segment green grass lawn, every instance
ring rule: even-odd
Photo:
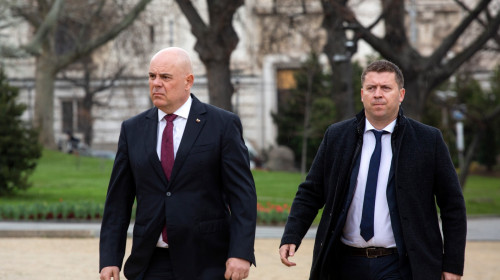
[[[31,178],[34,186],[26,191],[21,191],[12,196],[0,197],[0,205],[6,205],[65,202],[70,203],[75,202],[79,203],[84,202],[103,204],[105,199],[108,184],[113,164],[112,160],[84,157],[79,157],[45,149],[37,167]],[[254,169],[253,173],[257,191],[258,201],[263,204],[267,203],[291,205],[301,179],[299,173],[262,171]],[[500,215],[500,178],[476,176],[469,176],[464,193],[466,200],[468,215]]]
[[[112,169],[113,161],[110,160],[70,155],[50,150],[44,150],[42,157],[39,161],[37,167],[30,180],[33,183],[31,188],[24,192],[19,190],[14,196],[0,197],[0,204],[8,203],[11,204],[26,203],[43,202],[49,203],[62,201],[69,202],[91,201],[96,202],[104,202],[106,194],[107,186]]]
[[[500,215],[500,177],[488,177],[472,175],[468,177],[464,191],[464,195],[466,202],[467,211],[469,215]]]

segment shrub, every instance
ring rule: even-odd
[[[28,178],[36,166],[37,159],[41,156],[42,147],[38,142],[38,133],[24,124],[20,118],[27,106],[21,104],[17,104],[16,101],[18,94],[18,89],[9,85],[2,69],[0,69],[0,168],[0,196],[19,190],[29,189],[30,185]]]
[[[0,220],[56,220],[60,221],[69,220],[98,220],[102,217],[103,209],[103,204],[87,201],[77,203],[69,203],[65,202],[47,203],[22,204],[12,205],[0,205]]]

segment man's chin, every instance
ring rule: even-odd
[[[154,106],[159,108],[167,105],[167,103],[163,100],[159,98],[153,98],[153,100],[152,101]]]

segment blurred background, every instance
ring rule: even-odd
[[[360,75],[364,66],[375,59],[387,59],[399,65],[405,76],[406,97],[402,106],[406,115],[442,130],[466,193],[469,214],[500,214],[500,46],[500,1],[496,0],[238,0],[203,1],[161,0],[1,0],[0,5],[0,109],[0,201],[4,207],[2,219],[49,217],[65,217],[81,208],[92,209],[90,216],[98,219],[117,144],[121,122],[151,107],[147,71],[151,56],[163,47],[178,46],[188,50],[194,63],[195,83],[192,92],[202,100],[238,114],[241,118],[262,209],[286,211],[301,179],[305,176],[328,125],[351,117],[360,110]],[[83,197],[88,203],[77,207],[73,201]]]

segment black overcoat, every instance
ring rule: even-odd
[[[453,165],[446,145],[439,130],[405,117],[401,109],[391,139],[393,157],[391,171],[395,192],[394,197],[398,210],[390,213],[398,249],[405,248],[400,254],[408,257],[414,280],[439,280],[443,271],[463,275],[466,235],[466,217],[465,204],[456,171]],[[281,244],[294,244],[299,245],[319,210],[324,207],[315,242],[310,279],[335,279],[336,256],[339,248],[338,244],[344,225],[341,217],[346,217],[346,198],[349,191],[351,171],[355,165],[354,160],[361,151],[365,122],[364,110],[354,118],[331,125],[327,130],[305,181],[298,188],[285,229]],[[441,236],[436,202],[439,207],[443,231]]]

